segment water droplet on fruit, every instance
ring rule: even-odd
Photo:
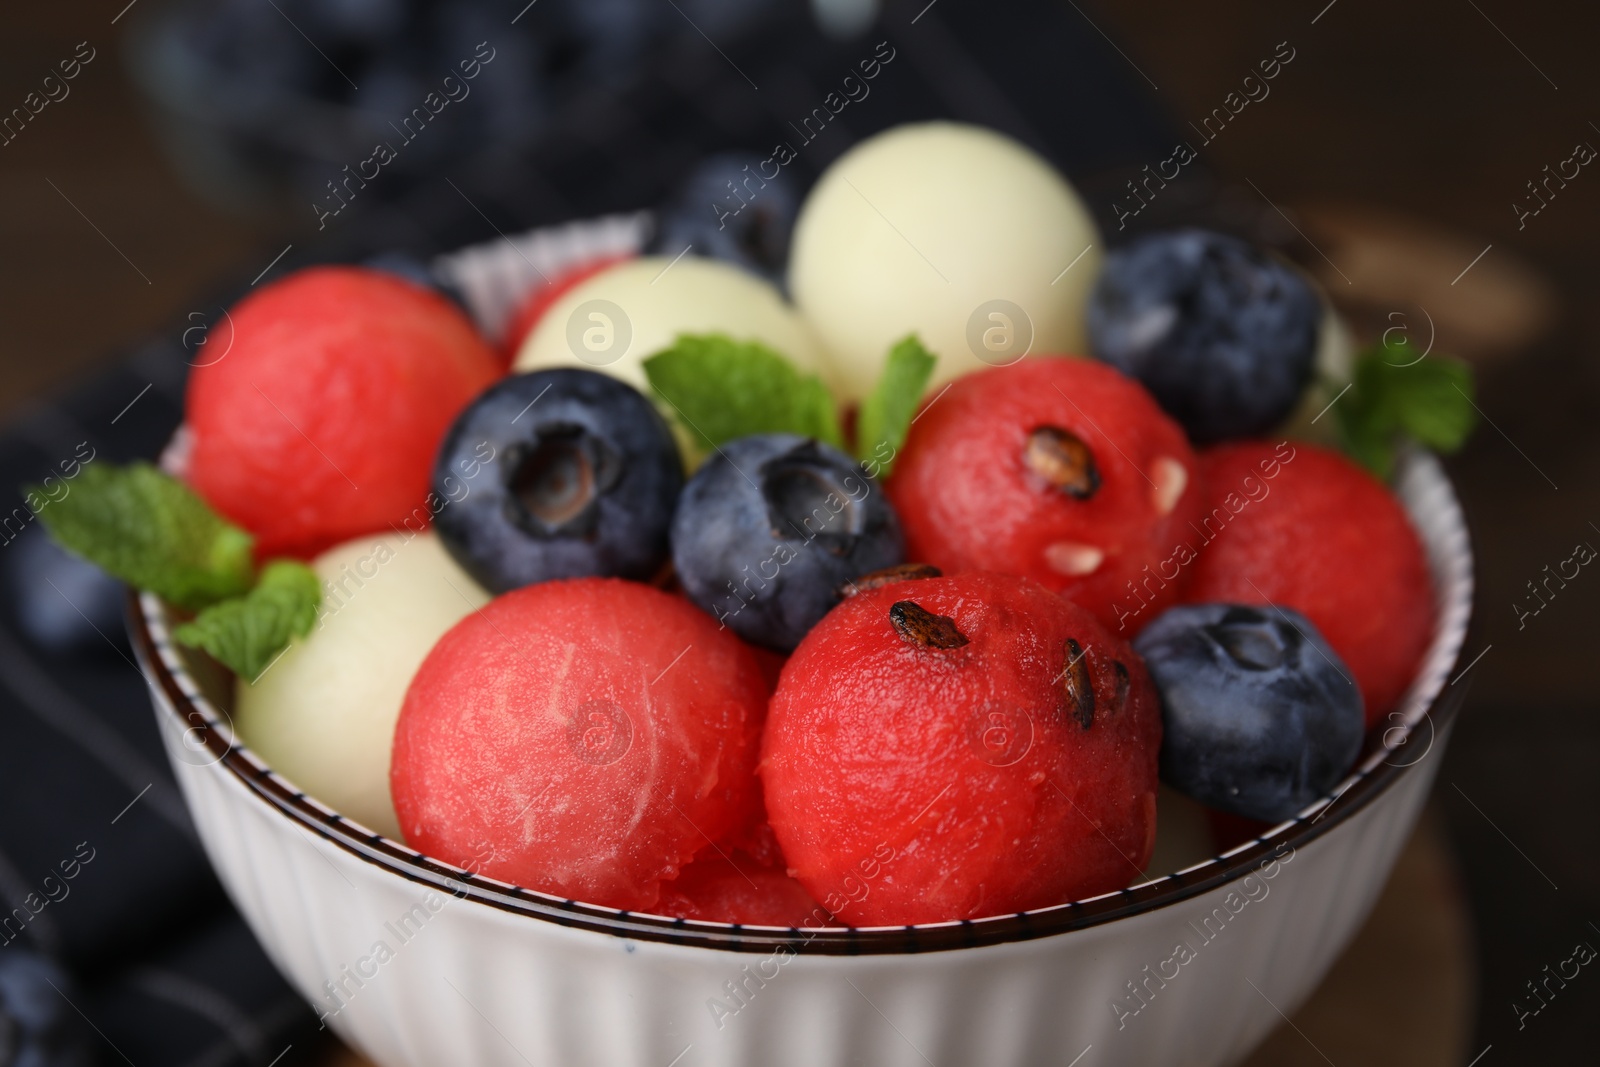
[[[943,572],[938,568],[925,563],[905,563],[870,572],[840,586],[836,593],[840,599],[847,599],[855,595],[907,581],[941,577]]]
[[[1068,638],[1065,644],[1066,662],[1061,675],[1069,713],[1085,731],[1092,727],[1095,709],[1095,698],[1085,650],[1076,640]]]
[[[1182,463],[1172,457],[1162,456],[1153,461],[1151,473],[1154,486],[1151,493],[1153,506],[1159,515],[1165,516],[1171,513],[1187,487],[1189,480],[1188,472]]]
[[[919,647],[949,650],[969,644],[968,638],[958,630],[953,619],[935,614],[910,601],[899,601],[891,606],[889,613],[890,620],[895,629],[904,640]]]
[[[1023,456],[1026,466],[1048,485],[1078,500],[1090,499],[1100,487],[1100,476],[1091,451],[1085,442],[1073,433],[1059,427],[1047,425],[1036,428],[1028,437]]]
[[[1046,546],[1043,553],[1046,562],[1053,570],[1064,575],[1075,577],[1090,574],[1099,568],[1104,559],[1104,551],[1094,546],[1075,542],[1052,542]]]

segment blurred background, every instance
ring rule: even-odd
[[[802,186],[855,139],[902,120],[944,115],[998,126],[1066,169],[1114,239],[1113,203],[1127,179],[1186,139],[1201,157],[1137,223],[1205,222],[1274,245],[1310,269],[1366,340],[1396,325],[1476,364],[1485,422],[1465,452],[1449,460],[1477,542],[1479,590],[1467,705],[1442,762],[1431,806],[1371,921],[1320,991],[1251,1063],[1533,1064],[1592,1054],[1600,981],[1584,972],[1528,1018],[1513,1006],[1581,941],[1600,946],[1600,706],[1589,659],[1600,631],[1600,579],[1579,577],[1533,619],[1517,617],[1529,584],[1600,532],[1600,172],[1538,185],[1581,145],[1600,146],[1594,54],[1600,9],[1568,0],[1332,0],[1050,0],[1046,2],[798,0],[227,0],[99,0],[75,5],[10,5],[0,46],[0,466],[7,492],[86,438],[114,459],[154,455],[175,423],[195,334],[253,282],[310,262],[401,255],[418,262],[457,246],[577,216],[655,207],[687,169],[713,150],[768,148],[879,40],[908,57],[805,153],[794,171]],[[71,894],[44,910],[26,937],[70,971],[102,1061],[153,1064],[325,1063],[340,1055],[238,926],[194,846],[118,632],[120,604],[26,537],[8,538],[0,557],[7,609],[0,647],[0,888],[9,908],[84,840],[94,855]],[[467,97],[414,137],[394,125],[483,41],[492,53]],[[1197,127],[1263,58],[1294,52],[1266,97],[1208,138]],[[382,139],[402,147],[348,204],[329,191]],[[64,617],[36,587],[39,573],[84,583],[83,618]]]

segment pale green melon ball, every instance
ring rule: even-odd
[[[644,257],[621,263],[579,284],[551,306],[522,346],[515,361],[515,371],[524,372],[554,367],[587,368],[605,372],[650,395],[642,367],[643,360],[671,346],[679,334],[722,333],[737,341],[759,341],[784,356],[803,372],[817,373],[823,368],[817,341],[805,323],[772,284],[723,262],[687,255],[676,261],[663,257]]]
[[[939,359],[932,385],[983,367],[1013,362],[1023,354],[1081,354],[1086,351],[1085,307],[1100,266],[1101,242],[1089,213],[1067,181],[1037,154],[1003,135],[975,126],[937,122],[897,127],[855,146],[825,172],[802,206],[792,244],[789,280],[795,302],[817,333],[833,365],[832,378],[847,399],[860,400],[876,383],[889,347],[913,331]]]
[[[1324,296],[1313,381],[1283,427],[1283,432],[1289,436],[1332,446],[1338,443],[1338,412],[1329,407],[1352,379],[1357,346],[1349,326]]]
[[[238,683],[235,721],[241,739],[275,770],[322,803],[373,830],[399,839],[399,827],[390,796],[389,771],[394,727],[410,680],[438,639],[459,620],[491,599],[447,554],[433,533],[391,534],[354,539],[324,553],[311,564],[323,583],[324,600],[318,625],[305,639],[297,639],[254,684]]]

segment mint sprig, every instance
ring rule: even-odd
[[[692,335],[680,335],[672,346],[644,360],[643,367],[650,386],[680,422],[704,447],[714,447],[736,438],[759,433],[795,433],[844,449],[835,401],[819,376],[800,373],[785,357],[757,341],[739,342],[720,334]],[[857,426],[857,456],[880,475],[887,474],[905,438],[937,361],[913,334],[892,347],[879,382],[861,406]]]
[[[1334,404],[1345,451],[1380,478],[1390,477],[1398,447],[1410,441],[1446,454],[1460,449],[1476,425],[1475,388],[1471,368],[1460,360],[1422,354],[1403,339],[1396,343],[1372,345],[1357,355],[1349,391]]]
[[[680,335],[671,347],[644,360],[643,367],[651,388],[704,447],[713,447],[750,434],[786,432],[805,435],[842,449],[843,441],[832,396],[819,377],[800,373],[785,357],[758,342],[739,342],[721,334],[689,335]]]
[[[292,637],[307,635],[316,622],[322,595],[319,577],[308,566],[293,560],[277,560],[266,565],[256,586],[245,596],[221,602],[202,611],[195,619],[174,629],[174,637],[183,644],[204,650],[244,679],[253,683],[289,643]]]
[[[200,611],[197,617],[173,630],[179,643],[204,650],[247,681],[254,681],[295,636],[305,636],[315,624],[322,597],[321,583],[311,568],[292,560],[270,561],[256,578],[251,535],[221,517],[187,485],[145,462],[122,466],[101,462],[84,466],[66,495],[46,506],[38,515],[57,542],[114,576],[181,608]],[[43,495],[41,487],[24,489]]]
[[[880,475],[887,475],[905,439],[937,360],[923,345],[914,333],[891,348],[884,370],[872,392],[861,405],[857,426],[858,458],[877,462]]]
[[[247,532],[221,518],[190,488],[146,462],[121,467],[101,462],[84,466],[66,496],[48,505],[38,516],[59,543],[116,577],[182,608],[197,609],[247,592],[253,580],[252,538]],[[24,491],[43,493],[37,486]]]

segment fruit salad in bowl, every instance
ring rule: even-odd
[[[1232,237],[1193,229],[1151,234],[1105,252],[1071,184],[1030,151],[988,130],[939,122],[885,132],[841,157],[795,211],[735,156],[709,159],[655,226],[667,248],[613,218],[532,234],[514,267],[498,243],[445,256],[422,282],[367,267],[313,267],[266,284],[230,310],[226,355],[193,372],[185,428],[160,465],[92,465],[46,517],[59,541],[141,589],[130,622],[180,783],[220,877],[276,962],[338,1033],[381,1064],[998,1063],[1231,1063],[1310,992],[1367,912],[1424,799],[1454,705],[1445,692],[1470,616],[1472,562],[1461,513],[1433,451],[1456,447],[1472,423],[1447,397],[1471,393],[1461,365],[1384,349],[1329,355],[1331,309],[1296,267]],[[695,192],[724,184],[743,206],[699,205]]]

